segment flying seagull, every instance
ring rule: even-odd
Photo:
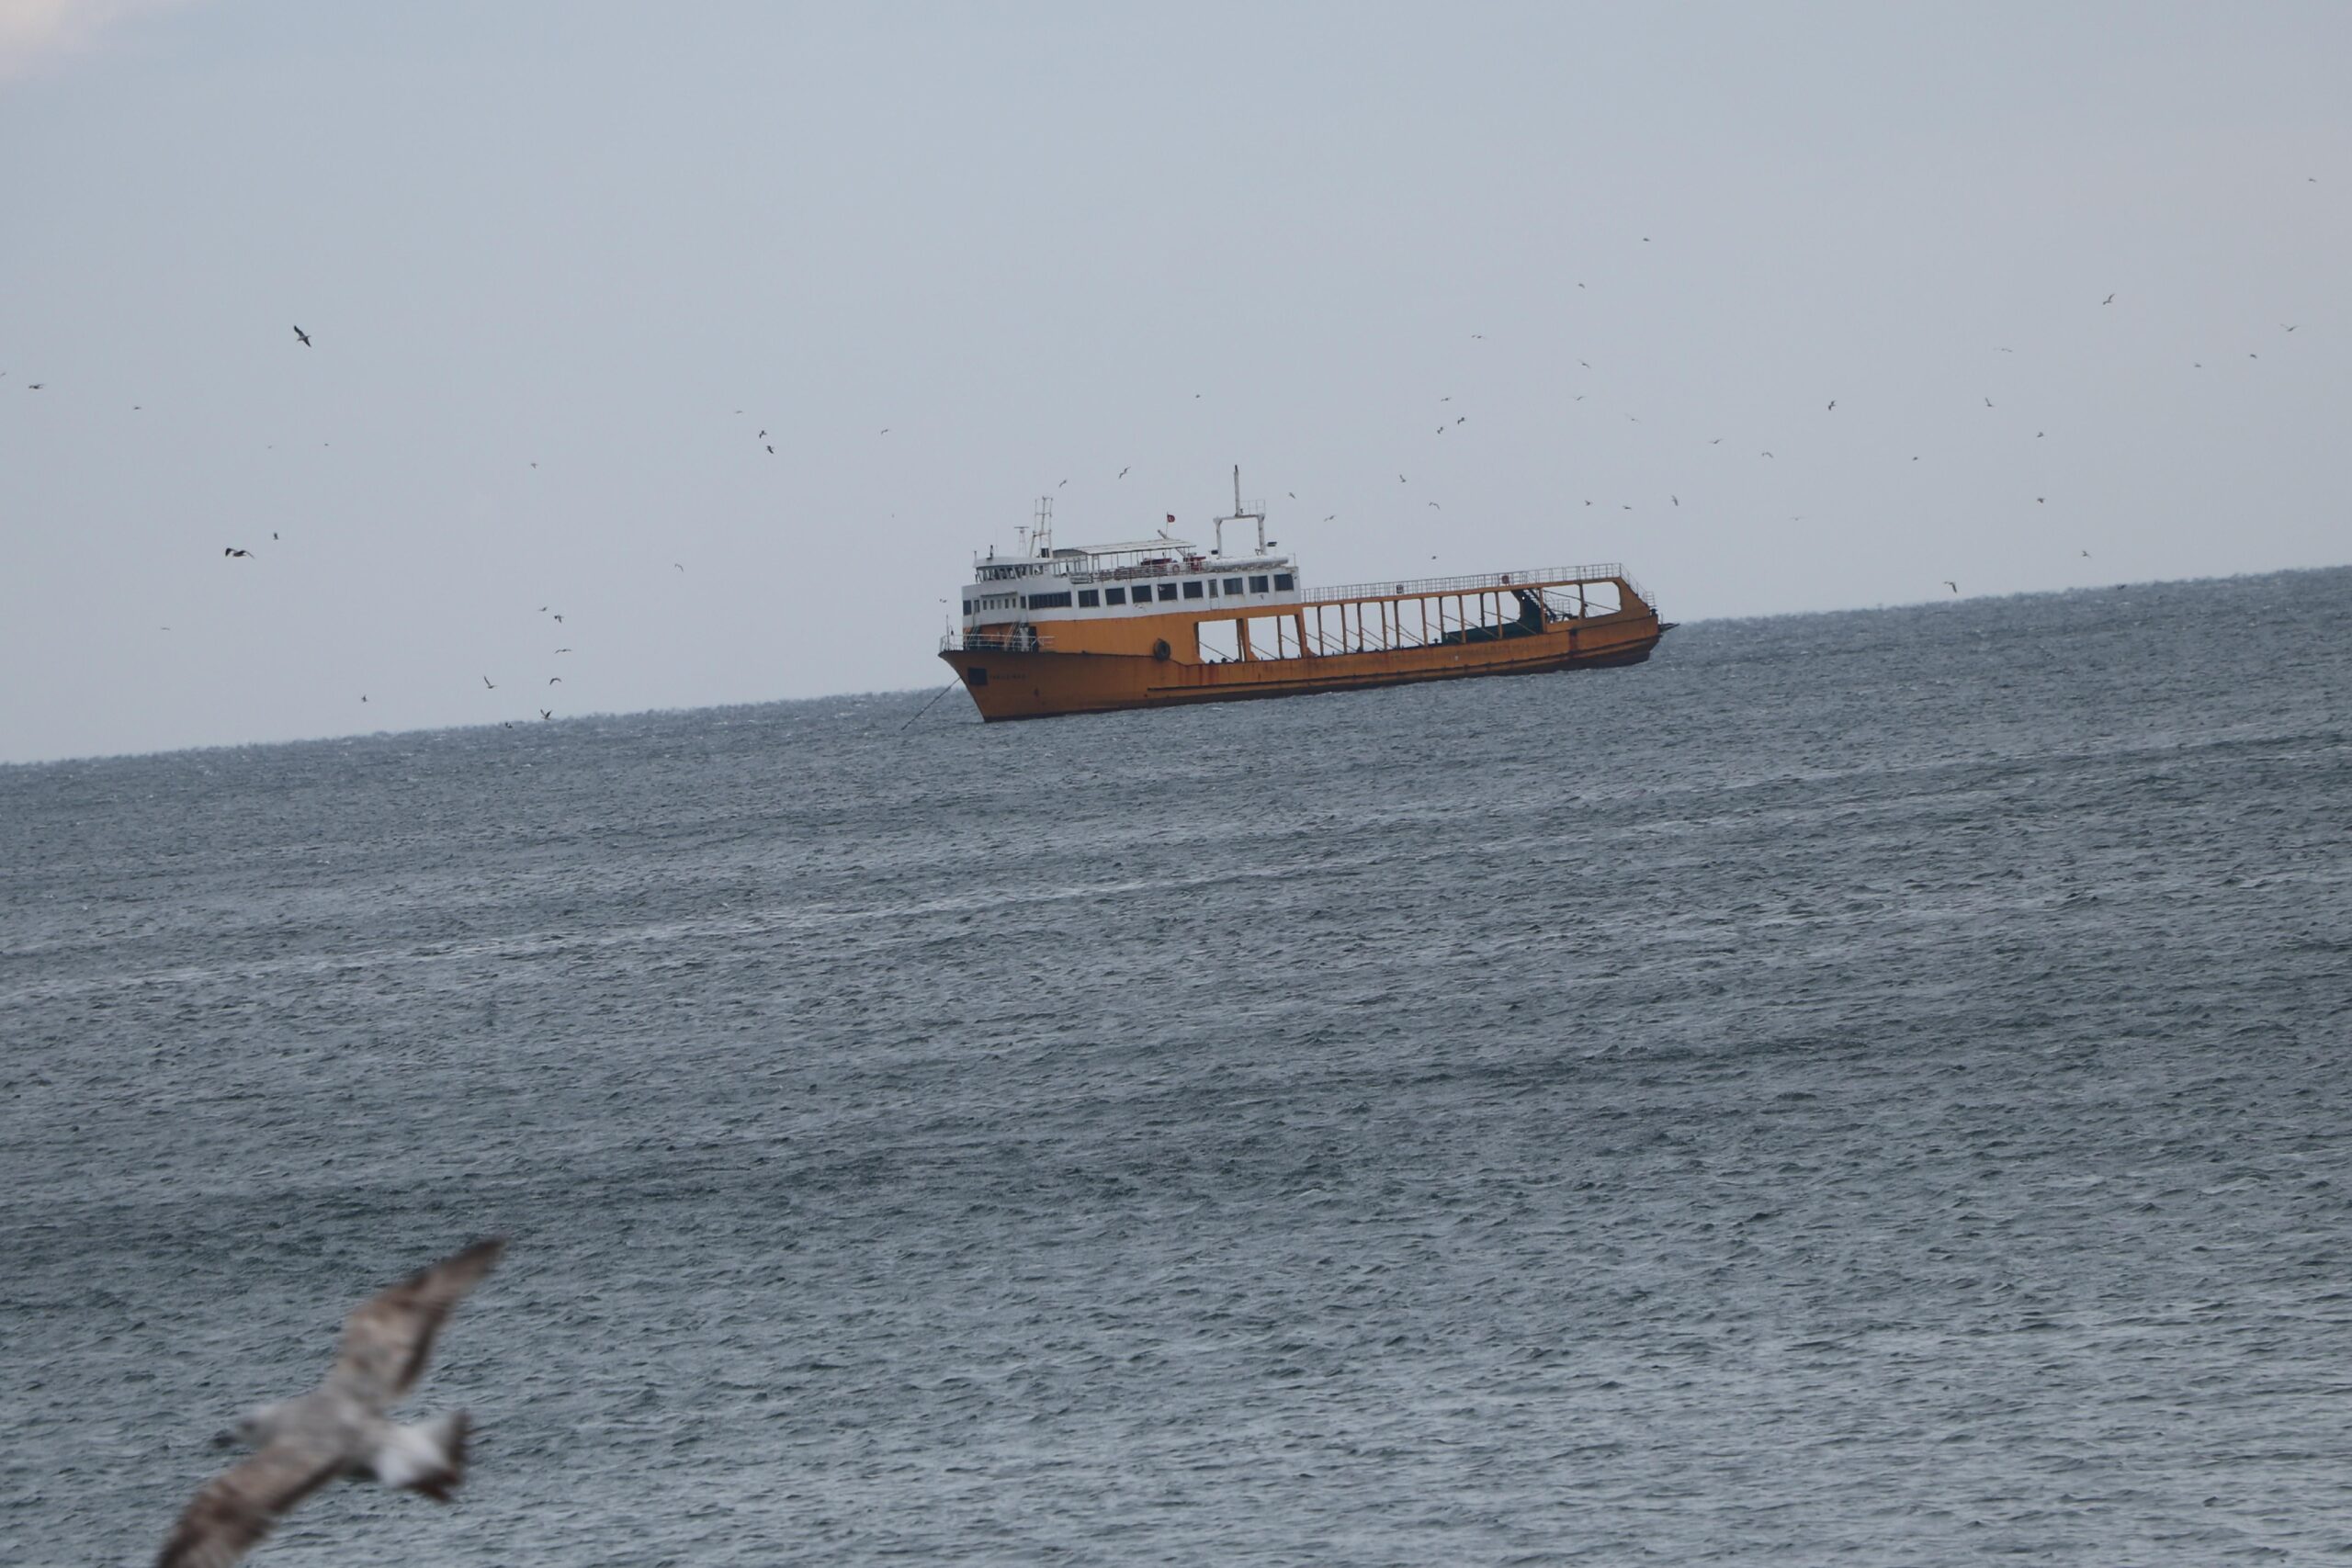
[[[1124,479],[1130,468],[1126,467],[1123,467],[1116,477]]]
[[[304,346],[311,346],[311,337],[296,324],[292,330],[297,337]]]
[[[482,678],[486,688],[495,690],[494,685],[485,674]]]
[[[561,682],[562,677],[550,677],[547,683],[552,684]]]
[[[1950,580],[1943,580],[1945,585],[1955,594],[1958,592],[1956,582]]]
[[[424,1369],[437,1332],[458,1303],[494,1266],[505,1243],[494,1238],[477,1243],[384,1291],[355,1311],[345,1321],[335,1363],[317,1388],[303,1396],[254,1408],[218,1441],[252,1445],[256,1451],[210,1481],[187,1506],[157,1560],[157,1568],[231,1568],[303,1498],[338,1475],[374,1480],[445,1502],[462,1479],[469,1420],[462,1409],[414,1426],[395,1425],[385,1412],[411,1390]]]
[[[2101,301],[2102,305],[2110,304],[2116,296],[2112,292]]]
[[[252,553],[249,549],[231,547],[223,548],[224,557],[236,558],[250,558]]]
[[[1834,399],[1828,402],[1826,411],[1834,411],[1838,401]]]
[[[551,711],[543,708],[538,711],[540,711],[543,721],[551,721],[552,716]]]

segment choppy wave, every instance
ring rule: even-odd
[[[474,1410],[476,1472],[450,1511],[356,1487],[314,1497],[258,1561],[1170,1562],[2213,1561],[2340,1550],[2346,1265],[2352,900],[2352,570],[1679,629],[1645,668],[988,728],[921,701],[821,704],[0,771],[0,1533],[21,1562],[139,1560],[215,1460],[203,1439],[243,1403],[312,1379],[357,1295],[481,1231],[514,1235],[510,1259],[457,1320],[418,1404]]]

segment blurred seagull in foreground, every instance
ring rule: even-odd
[[[285,1515],[319,1486],[339,1476],[374,1480],[446,1503],[462,1478],[469,1422],[462,1409],[415,1426],[395,1425],[384,1413],[416,1383],[439,1329],[457,1303],[496,1263],[505,1243],[494,1238],[477,1243],[374,1296],[346,1318],[336,1361],[320,1386],[302,1397],[257,1407],[216,1441],[250,1444],[257,1451],[208,1483],[184,1511],[157,1561],[157,1568],[231,1568]]]

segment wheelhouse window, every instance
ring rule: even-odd
[[[1109,605],[1124,605],[1126,602],[1127,592],[1125,587],[1112,587],[1103,591],[1105,604]]]
[[[1171,601],[1176,599],[1178,595],[1177,585],[1171,582],[1164,582],[1158,585],[1158,598],[1161,601]]]
[[[1077,603],[1080,607],[1098,607],[1100,603],[1100,593],[1098,590],[1085,589],[1077,592]]]
[[[1290,573],[1279,573],[1274,576],[1273,581],[1275,591],[1287,592],[1293,591],[1295,579]]]
[[[1238,576],[1223,580],[1223,592],[1228,595],[1240,595],[1245,592],[1243,579]]]
[[[1198,599],[1204,597],[1204,588],[1201,580],[1186,580],[1182,585],[1183,597],[1187,599]]]
[[[1034,593],[1026,596],[1026,607],[1033,610],[1038,609],[1071,607],[1072,596],[1068,591],[1059,592]]]
[[[1264,575],[1253,575],[1249,580],[1250,592],[1255,593],[1263,593],[1269,592],[1269,578]]]

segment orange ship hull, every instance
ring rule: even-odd
[[[940,655],[959,675],[984,719],[989,722],[1186,704],[1310,694],[1419,682],[1634,664],[1646,660],[1669,626],[1629,590],[1624,605],[1613,615],[1555,623],[1521,634],[1412,647],[1207,661],[1180,654],[1163,638],[1151,652],[1066,651],[982,646],[944,649]],[[1186,654],[1197,648],[1197,638],[1185,637]]]

